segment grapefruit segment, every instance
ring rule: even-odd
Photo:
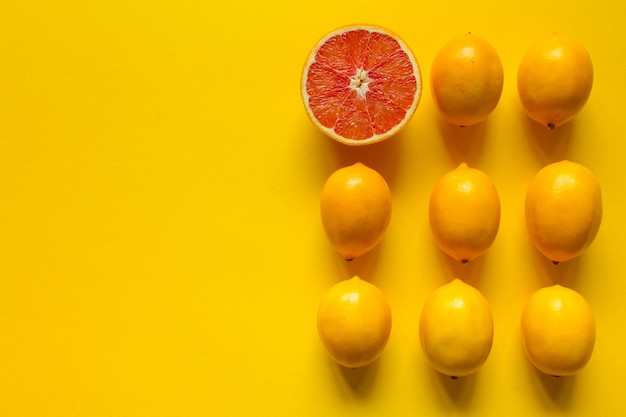
[[[385,29],[374,26],[350,26],[332,32],[321,39],[311,52],[303,70],[301,92],[306,111],[313,123],[331,138],[348,145],[365,145],[385,140],[399,131],[413,115],[421,96],[421,77],[418,65],[412,53],[399,37]]]

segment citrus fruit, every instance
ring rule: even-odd
[[[377,245],[387,228],[391,217],[391,192],[384,178],[375,170],[361,163],[357,163],[338,169],[330,175],[323,186],[321,194],[320,209],[322,222],[327,238],[335,249],[347,260],[351,260],[368,252]]]
[[[558,127],[574,118],[584,106],[590,95],[593,82],[593,68],[591,59],[589,54],[583,45],[573,38],[560,34],[555,33],[537,42],[526,52],[519,65],[517,82],[519,96],[526,112],[531,119],[551,129]]]
[[[557,263],[572,259],[582,254],[594,240],[600,227],[603,212],[601,190],[597,179],[589,169],[578,163],[565,160],[547,165],[536,174],[528,186],[525,202],[525,215],[527,228],[531,241],[538,250],[550,260]]]
[[[525,351],[531,363],[542,372],[554,376],[560,376],[573,375],[582,369],[588,362],[591,356],[595,342],[595,322],[589,305],[582,295],[571,289],[557,285],[542,288],[533,293],[527,302],[523,310],[521,320],[521,331]]]
[[[418,64],[409,48],[397,35],[381,27],[361,25],[340,28],[324,36],[313,48],[303,68],[301,84],[301,94],[307,113],[314,124],[330,137],[342,143],[350,145],[366,145],[384,140],[398,132],[409,120],[417,107],[421,94],[421,77]]]
[[[493,320],[491,310],[486,299],[478,290],[458,279],[452,281],[438,288],[427,298],[422,309],[419,324],[419,331],[422,350],[434,368],[441,373],[454,377],[466,376],[478,370],[488,358],[491,350],[493,338]]]
[[[379,288],[355,275],[353,278],[339,282],[330,288],[323,297],[318,309],[317,322],[319,336],[326,350],[333,360],[344,367],[353,368],[368,365],[378,358],[386,346],[391,330],[391,311],[388,303],[384,295]]]
[[[440,113],[446,121],[459,126],[468,126],[477,124],[485,120],[498,104],[502,92],[504,75],[501,61],[497,52],[489,42],[471,33],[467,33],[451,40],[441,48],[432,63],[430,76],[431,86],[434,102]]]
[[[457,168],[447,173],[438,181],[431,194],[429,204],[429,219],[432,232],[438,246],[446,253],[458,261],[465,263],[473,260],[488,250],[494,241],[498,231],[500,222],[500,201],[498,193],[491,179],[480,170],[468,167],[467,163],[461,163]]]

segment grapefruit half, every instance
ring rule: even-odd
[[[396,35],[383,27],[368,25],[354,25],[338,29],[324,36],[313,48],[304,66],[301,83],[301,94],[307,114],[316,126],[333,139],[348,145],[367,145],[387,139],[402,129],[412,116],[421,98],[421,76],[418,64],[408,46]]]

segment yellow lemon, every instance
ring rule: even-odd
[[[585,299],[577,291],[557,285],[538,289],[529,299],[523,310],[521,321],[521,329],[525,351],[532,364],[541,371],[547,374],[555,376],[573,375],[582,369],[588,362],[591,356],[595,342],[595,322],[590,307]]]
[[[555,33],[539,41],[530,48],[523,57],[519,65],[517,82],[519,96],[526,112],[530,118],[543,125],[553,129],[573,119],[584,106],[590,95],[593,83],[593,68],[590,55],[581,43],[570,37]]]
[[[594,174],[587,168],[580,164],[565,160],[550,164],[541,169],[531,181],[527,190],[525,202],[525,213],[527,229],[532,242],[538,250],[555,263],[566,261],[581,255],[594,240],[599,229],[603,212],[600,186]]]
[[[318,308],[317,323],[319,336],[328,354],[340,365],[350,368],[362,367],[371,363],[379,357],[388,342],[391,328],[391,311],[388,303],[383,293],[377,287],[355,275],[353,278],[339,282],[330,288],[324,296]]]
[[[442,47],[434,59],[431,68],[430,78],[433,97],[436,106],[445,120],[459,126],[467,126],[476,124],[486,119],[499,102],[503,86],[503,68],[498,53],[490,43],[479,37],[468,33],[452,40]]]
[[[377,171],[359,162],[339,169],[330,175],[322,189],[320,207],[323,226],[330,243],[347,260],[351,260],[368,252],[376,246],[386,230],[390,221],[392,204],[390,190],[385,180]]]
[[[421,312],[419,327],[420,340],[423,351],[434,368],[441,373],[454,377],[466,376],[477,371],[487,359],[491,350],[493,339],[493,318],[488,302],[478,290],[458,279],[440,287],[434,291],[426,301]]]
[[[432,232],[437,243],[443,251],[458,261],[465,263],[473,260],[487,251],[494,241],[498,231],[500,222],[500,199],[494,184],[486,174],[479,170],[468,167],[466,163],[461,163],[457,168],[445,174],[438,182],[432,192],[429,203],[429,219]]]

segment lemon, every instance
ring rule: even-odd
[[[592,172],[581,164],[565,160],[547,165],[536,174],[528,186],[525,202],[525,214],[527,229],[532,242],[538,250],[555,263],[566,261],[581,255],[595,239],[601,223],[603,209],[600,185]]]
[[[375,170],[362,163],[358,162],[352,165],[338,169],[329,176],[322,189],[320,205],[321,216],[324,229],[328,239],[334,248],[347,260],[351,260],[372,250],[379,242],[387,228],[390,221],[392,204],[390,190],[384,178]]]
[[[422,350],[434,368],[441,373],[454,377],[465,376],[475,372],[484,364],[490,353],[493,340],[493,318],[488,302],[478,290],[458,279],[452,281],[436,289],[425,302],[420,316],[419,331]]]
[[[525,352],[533,365],[542,372],[555,376],[573,375],[585,367],[591,357],[595,341],[595,322],[589,305],[582,295],[571,289],[557,285],[538,289],[529,299],[523,310],[521,321],[521,330]]]
[[[571,37],[560,34],[554,33],[539,41],[530,48],[523,57],[518,68],[517,86],[520,99],[526,112],[531,119],[549,128],[553,129],[573,119],[585,105],[590,95],[593,83],[593,66],[589,53],[581,43]]]
[[[374,285],[355,276],[353,278],[339,282],[330,288],[324,296],[318,308],[317,323],[319,336],[326,350],[333,360],[344,367],[353,368],[360,367],[370,364],[378,358],[384,349],[388,341],[391,329],[391,310],[384,294]]]
[[[431,194],[429,204],[429,217],[432,233],[439,247],[446,253],[458,261],[465,263],[473,260],[488,250],[494,241],[498,231],[500,222],[500,199],[494,184],[488,176],[480,170],[468,167],[466,163],[461,163],[457,168],[447,173],[439,180]]]
[[[432,94],[436,106],[445,120],[459,126],[467,126],[479,123],[486,119],[498,104],[502,91],[504,77],[502,63],[496,50],[489,42],[475,35],[469,33],[451,40],[441,48],[432,63],[430,77]]]

